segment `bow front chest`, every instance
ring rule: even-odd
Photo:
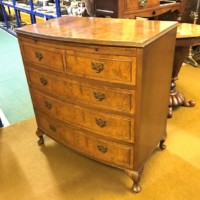
[[[53,139],[78,152],[93,159],[124,170],[133,179],[133,190],[138,193],[141,189],[139,182],[141,173],[145,162],[156,147],[164,148],[163,143],[165,139],[173,58],[175,43],[177,22],[167,22],[121,19],[101,18],[86,18],[66,16],[41,23],[17,29],[17,33],[26,74],[34,109],[38,128],[36,133],[39,137],[39,144],[44,143],[43,134],[48,135]]]

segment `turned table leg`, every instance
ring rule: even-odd
[[[176,108],[180,106],[192,107],[195,106],[195,102],[190,100],[191,101],[187,101],[183,93],[180,92],[176,90],[176,85],[175,81],[178,80],[178,75],[181,68],[184,60],[187,54],[188,54],[189,46],[185,46],[181,43],[181,45],[177,42],[178,43],[176,44],[181,46],[177,46],[176,45],[175,51],[173,68],[171,84],[171,89],[170,93],[169,106],[168,118],[171,118],[172,116],[172,112],[173,108]]]
[[[191,65],[195,67],[198,67],[198,63],[196,61],[193,57],[193,50],[192,46],[190,46],[189,51],[189,55],[186,57],[184,62]]]
[[[169,107],[168,118],[171,118],[172,116],[172,112],[173,108],[176,108],[180,106],[191,107],[195,106],[196,103],[195,102],[191,100],[187,101],[184,94],[176,90],[176,84],[174,80],[172,80],[171,85],[170,98],[169,103]]]

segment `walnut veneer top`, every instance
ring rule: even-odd
[[[156,21],[140,20],[121,19],[105,18],[94,18],[80,17],[67,16],[63,17],[54,19],[44,22],[23,27],[16,30],[18,34],[22,33],[32,36],[36,36],[42,38],[50,38],[58,40],[66,41],[70,41],[84,43],[95,44],[114,45],[118,46],[143,47],[160,36],[165,34],[169,30],[177,26],[177,22]]]

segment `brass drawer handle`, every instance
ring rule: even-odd
[[[91,62],[91,65],[92,69],[96,71],[96,73],[99,73],[104,70],[104,63],[102,62],[97,62],[99,61],[95,62]]]
[[[47,85],[48,81],[46,78],[42,77],[40,77],[40,81],[44,86]]]
[[[101,145],[97,145],[97,148],[100,152],[105,153],[108,151],[107,147]]]
[[[52,108],[52,104],[50,102],[46,101],[45,102],[45,106],[50,110]]]
[[[96,124],[101,128],[106,127],[107,126],[107,122],[104,120],[95,118]]]
[[[36,51],[35,54],[36,57],[40,62],[43,58],[43,56],[41,52]]]
[[[50,124],[49,127],[49,128],[52,132],[56,132],[56,127],[54,125]]]
[[[93,92],[93,96],[99,101],[103,101],[105,98],[105,94],[100,92]]]
[[[147,6],[145,5],[149,2],[146,0],[138,0],[138,5],[141,7]]]

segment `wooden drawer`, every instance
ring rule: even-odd
[[[43,132],[44,130],[46,134],[47,132],[49,136],[59,141],[60,141],[60,133],[64,131],[64,127],[60,124],[56,123],[54,120],[50,120],[50,118],[49,118],[45,115],[44,114],[40,114],[36,109],[35,112],[38,128],[43,130]]]
[[[128,168],[132,168],[133,162],[133,147],[131,147],[127,145],[123,145],[118,143],[105,140],[99,138],[95,138],[88,136],[83,133],[76,130],[71,129],[71,128],[61,121],[51,117],[38,112],[36,112],[37,114],[36,115],[38,119],[38,124],[40,129],[41,129],[48,135],[52,136],[58,140],[60,142],[66,145],[93,158],[116,166]]]
[[[32,62],[45,68],[48,68],[52,70],[59,71],[63,71],[64,66],[63,64],[62,51],[59,49],[52,48],[43,46],[33,46],[27,43],[23,43],[22,48],[23,53],[24,57],[24,60],[28,62]]]
[[[68,146],[72,147],[76,149],[76,146],[78,146],[77,139],[75,135],[68,131],[66,125],[62,122],[45,114],[40,112],[37,110],[35,110],[36,118],[37,120],[38,128],[45,132],[45,134],[46,134],[60,142],[65,144]],[[63,137],[63,136],[60,135],[63,134],[67,137],[66,138],[64,142],[62,141]]]
[[[136,80],[136,57],[120,56],[99,54],[95,54],[80,52],[71,50],[67,50],[65,56],[66,68],[66,72],[77,76],[89,78],[91,79],[102,80],[110,82],[124,83],[128,84],[133,83],[131,84],[135,85]]]
[[[80,150],[84,152],[90,156],[97,159],[111,164],[112,165],[118,165],[118,166],[127,168],[131,169],[133,166],[133,145],[132,147],[109,141],[98,138],[89,137],[83,134],[79,136],[79,146]]]
[[[86,130],[91,131],[104,136],[114,138],[118,140],[133,141],[133,135],[134,130],[133,126],[135,122],[129,118],[121,117],[116,115],[104,114],[90,109],[86,109],[81,107],[64,102],[55,99],[41,93],[35,90],[32,90],[33,103],[35,108],[42,111],[52,115],[72,125],[77,126]]]
[[[160,4],[160,0],[148,0],[145,2],[146,1],[131,0],[125,0],[126,3],[125,4],[126,8],[125,6],[126,9],[124,10],[129,11],[133,11],[135,9],[139,9],[146,8],[150,7],[157,6]],[[139,3],[140,2],[142,3]]]
[[[27,69],[28,75],[31,85],[38,87],[46,91],[55,95],[59,95],[74,102],[81,103],[89,104],[96,107],[106,108],[107,109],[116,111],[134,113],[135,107],[135,91],[133,90],[118,89],[118,90],[103,86],[95,86],[95,84],[88,85],[83,83],[80,83],[76,81],[68,79],[63,79],[57,76],[52,75],[37,70]]]

